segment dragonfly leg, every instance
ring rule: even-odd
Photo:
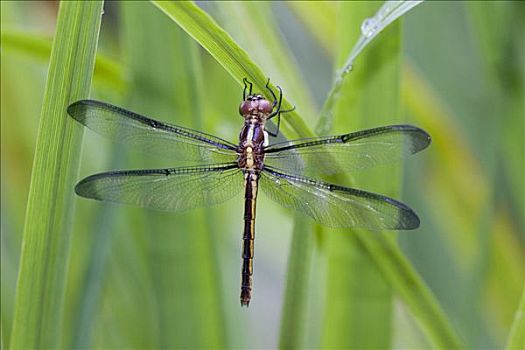
[[[269,135],[273,137],[277,137],[277,136],[279,132],[280,123],[281,119],[280,112],[277,117],[277,125],[276,130],[277,131],[273,132],[267,129],[265,129],[268,133]]]
[[[246,77],[244,78],[243,79],[244,86],[243,93],[243,101],[246,100],[246,94],[247,88],[249,91],[248,90],[248,95],[252,95],[252,87],[253,87],[252,83],[248,81]],[[249,90],[248,87],[248,85],[249,86]]]
[[[273,98],[272,108],[276,108],[275,107],[277,104],[278,103],[277,98],[273,90],[269,87],[270,79],[269,77],[265,86],[267,90],[269,90]],[[278,87],[279,89],[280,91],[280,87]]]
[[[282,90],[279,85],[277,88],[279,91],[279,98],[277,99],[275,95],[271,89],[269,87],[267,82],[267,87],[271,92],[274,98],[273,106],[275,109],[276,105],[278,107],[266,118],[269,119],[270,119],[279,114],[280,114],[281,110],[282,96]]]
[[[279,99],[277,105],[277,109],[268,116],[267,120],[268,120],[276,116],[277,116],[277,127],[275,132],[272,132],[267,130],[269,135],[270,135],[274,137],[278,136],[281,119],[281,113],[285,113],[293,111],[297,107],[293,106],[291,109],[285,110],[281,110],[282,94],[282,90],[278,85],[277,87],[279,90]],[[275,107],[276,101],[275,99],[274,103],[274,107]]]
[[[280,120],[281,107],[282,97],[282,90],[278,85],[277,88],[279,91],[279,96],[278,100],[273,90],[269,87],[269,78],[266,87],[271,93],[274,99],[272,107],[275,108],[277,105],[277,109],[270,114],[267,118],[267,120],[268,120],[276,116],[278,120],[277,124],[277,128],[275,132],[272,132],[267,130],[269,135],[273,137],[277,136],[279,132]]]

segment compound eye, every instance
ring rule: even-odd
[[[265,99],[261,99],[259,102],[258,108],[260,112],[264,113],[269,114],[272,112],[273,108],[272,104],[267,100]]]
[[[246,100],[242,102],[239,107],[239,112],[241,116],[244,116],[248,114],[253,110],[252,103],[251,101],[247,100]]]

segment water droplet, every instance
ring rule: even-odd
[[[386,2],[385,5],[382,6],[378,12],[375,17],[382,18],[383,18],[387,17],[398,4],[394,4]]]
[[[351,64],[349,65],[348,65],[344,68],[343,73],[343,75],[345,75],[349,73],[353,70],[353,65]]]
[[[368,38],[374,35],[376,32],[378,28],[378,24],[375,18],[368,18],[363,21],[361,28],[362,35]]]

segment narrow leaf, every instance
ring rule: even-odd
[[[59,348],[65,281],[69,250],[70,224],[73,207],[73,186],[77,176],[81,137],[81,129],[67,116],[66,109],[71,102],[88,96],[94,64],[103,3],[99,0],[88,2],[62,2],[60,5],[40,123],[27,208],[17,289],[14,322],[10,347],[16,349],[39,348]]]
[[[183,215],[144,211],[142,215],[148,231],[136,232],[144,252],[148,276],[151,281],[150,289],[156,305],[152,305],[154,318],[142,320],[153,342],[149,347],[172,348],[226,348],[226,318],[222,313],[222,291],[220,287],[220,272],[214,252],[213,224],[209,223],[210,217],[200,209]],[[122,4],[123,27],[122,32],[129,65],[129,74],[135,84],[131,87],[127,105],[134,110],[142,110],[149,115],[161,118],[170,118],[173,123],[198,129],[204,124],[202,119],[203,91],[200,87],[202,73],[199,46],[157,8],[148,3],[129,2]],[[157,53],[153,58],[151,52]]]
[[[354,61],[357,57],[368,44],[384,29],[398,18],[423,1],[421,0],[415,1],[386,1],[382,7],[376,12],[374,16],[363,20],[361,26],[361,34],[357,42],[336,74],[332,88],[322,108],[320,115],[319,123],[316,130],[317,134],[324,134],[331,128],[334,110],[334,108],[339,98],[340,91],[343,85],[344,80],[353,68]]]
[[[507,341],[506,348],[508,350],[516,350],[525,348],[525,286],[523,292],[520,303],[516,312],[512,327]]]
[[[315,233],[310,222],[300,219],[295,221],[294,229],[288,264],[287,279],[284,304],[281,320],[281,324],[279,344],[279,348],[284,349],[304,348],[307,328],[305,322],[307,315],[306,311],[309,279],[311,270],[312,256],[314,251]]]
[[[389,348],[391,344],[392,322],[392,288],[370,254],[364,248],[357,237],[364,237],[370,240],[379,240],[395,234],[388,231],[379,235],[364,230],[339,230],[335,232],[325,230],[329,240],[328,261],[328,278],[325,323],[322,346],[330,348],[366,348],[370,349]],[[362,63],[345,82],[341,87],[335,109],[333,123],[325,120],[328,125],[333,124],[336,128],[330,132],[337,134],[349,130],[358,130],[380,125],[397,124],[402,123],[399,100],[400,90],[401,28],[397,23],[381,36],[375,43],[362,53]],[[377,9],[379,3],[367,2],[350,2],[341,4],[338,14],[338,63],[348,56],[348,52],[356,50],[361,44],[359,39],[353,49],[351,45],[360,35],[358,24]],[[385,180],[385,170],[354,175],[355,183],[358,188],[365,189],[373,188],[380,193],[397,198],[400,192],[401,174],[399,165],[390,165],[388,169],[389,178]]]

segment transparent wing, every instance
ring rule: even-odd
[[[289,172],[315,177],[323,175],[333,175],[338,173],[359,170],[382,164],[393,162],[420,151],[427,147],[431,141],[430,137],[424,130],[408,125],[392,125],[336,136],[297,140],[270,145],[265,150],[265,164],[273,168]]]
[[[82,124],[103,136],[109,137],[117,142],[131,145],[142,151],[171,159],[186,161],[198,161],[208,163],[226,163],[235,161],[237,157],[236,146],[220,138],[197,131],[157,121],[118,107],[102,102],[91,100],[82,100],[71,104],[68,108],[69,115]]]
[[[233,197],[243,190],[244,178],[236,163],[223,165],[200,167],[120,171],[97,174],[88,177],[82,180],[76,185],[75,192],[83,197],[104,201],[114,202],[167,211],[184,211],[199,207],[210,206],[223,202]]]
[[[416,214],[408,207],[402,203],[388,197],[351,188],[334,185],[305,178],[281,173],[266,166],[260,177],[261,188],[271,199],[286,207],[295,209],[311,217],[320,224],[328,227],[365,228],[376,230],[390,229],[397,230],[406,230],[418,228],[420,221]]]

